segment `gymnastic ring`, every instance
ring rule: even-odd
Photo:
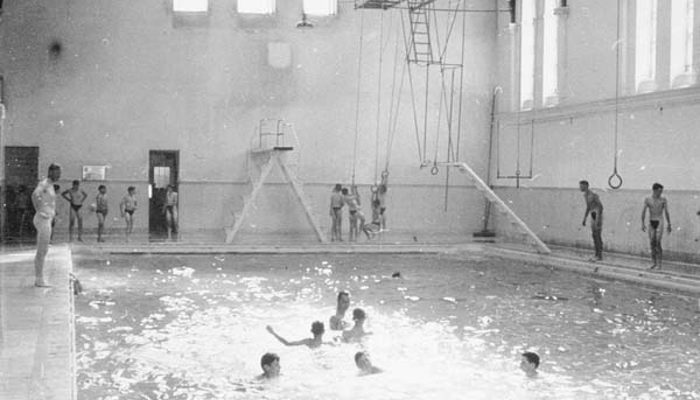
[[[388,170],[384,170],[383,172],[382,170],[381,177],[383,178],[387,178],[389,176],[389,172]]]
[[[616,172],[615,172],[609,177],[608,182],[609,186],[613,189],[618,189],[622,186],[623,182],[623,180],[621,176]],[[614,182],[617,181],[617,183]]]
[[[439,169],[437,165],[434,165],[431,169],[431,171],[430,171],[432,175],[437,175],[439,173]]]

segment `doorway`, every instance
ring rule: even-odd
[[[4,241],[17,243],[33,239],[35,232],[32,222],[34,211],[31,199],[31,194],[38,183],[38,167],[39,147],[17,146],[6,146],[4,150],[5,154],[5,185],[3,207],[6,222],[2,232]]]
[[[176,192],[178,191],[178,177],[179,151],[149,150],[149,237],[153,240],[163,240],[167,239],[167,224],[164,209],[166,198],[166,192],[168,185],[173,185]]]

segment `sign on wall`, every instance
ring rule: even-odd
[[[106,166],[82,166],[82,179],[86,181],[104,181],[106,172]]]

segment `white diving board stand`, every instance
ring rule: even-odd
[[[232,243],[242,226],[265,182],[275,164],[279,166],[283,174],[285,179],[291,186],[294,194],[296,198],[302,206],[305,212],[308,221],[313,228],[318,239],[322,243],[327,243],[327,239],[324,233],[321,229],[313,213],[310,205],[294,172],[288,168],[283,156],[283,152],[293,150],[293,147],[275,147],[268,149],[250,150],[254,157],[266,157],[266,159],[262,164],[258,178],[253,180],[251,193],[244,198],[244,203],[242,211],[235,214],[235,218],[233,226],[226,229],[226,243]]]
[[[510,219],[510,223],[526,237],[530,239],[529,242],[539,253],[546,254],[551,254],[551,251],[548,247],[508,206],[473,170],[469,165],[463,162],[456,162],[454,163],[444,163],[443,165],[456,167],[461,171],[465,173],[474,181],[476,188],[480,191],[491,201],[496,204],[500,211],[506,215]]]

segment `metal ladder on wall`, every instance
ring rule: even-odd
[[[242,211],[234,213],[234,224],[226,229],[226,243],[232,243],[247,217],[275,164],[279,166],[285,180],[289,183],[296,198],[303,208],[308,221],[320,242],[326,243],[327,239],[316,219],[309,202],[303,191],[302,184],[294,171],[289,167],[285,155],[294,150],[293,146],[288,146],[284,141],[284,127],[292,126],[281,120],[276,120],[276,130],[267,131],[262,128],[269,119],[264,119],[259,122],[258,136],[258,147],[250,150],[253,161],[260,169],[259,175],[251,177],[252,188],[250,193],[244,196]],[[265,148],[263,141],[266,136],[274,136],[274,145]]]
[[[456,167],[462,172],[466,173],[474,182],[476,188],[498,207],[498,211],[506,216],[513,227],[518,230],[521,236],[540,253],[549,254],[552,252],[548,247],[513,211],[476,173],[469,165],[463,162],[456,162],[454,163],[446,163],[445,165]]]

